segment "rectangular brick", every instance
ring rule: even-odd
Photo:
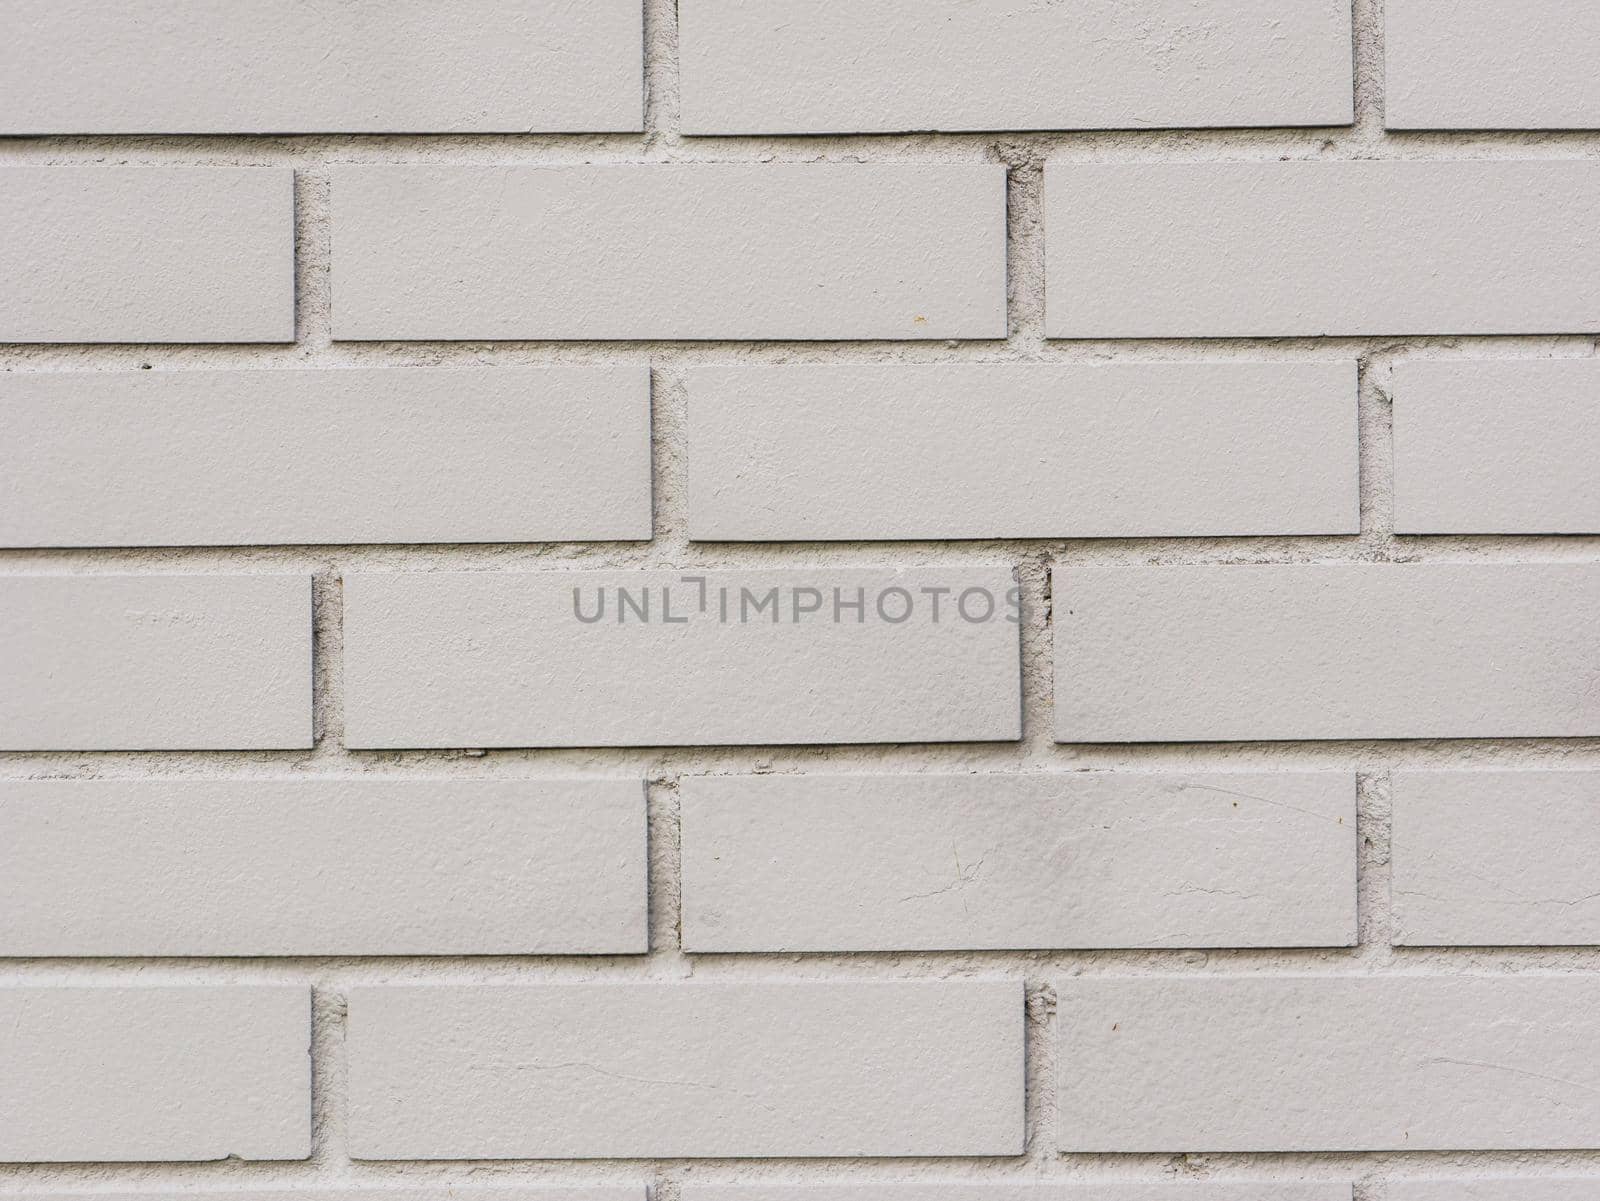
[[[812,1185],[770,1184],[759,1180],[737,1185],[684,1184],[680,1190],[684,1201],[1351,1201],[1351,1184],[1340,1182],[1226,1181],[1186,1181],[1177,1183],[1118,1180],[1068,1183],[956,1182],[880,1183]],[[1573,1196],[1567,1201],[1587,1201]]]
[[[1058,164],[1045,167],[1047,332],[1050,337],[1086,338],[1575,333],[1600,331],[1600,244],[1585,233],[1600,222],[1600,175],[1585,161],[1275,161],[1271,162]]]
[[[690,952],[1077,948],[1334,946],[1355,943],[1356,818],[1354,776],[1332,772],[1231,774],[1077,773],[982,775],[690,777],[682,780],[682,942]]]
[[[1392,887],[1397,926],[1394,942],[1401,945],[1600,945],[1600,771],[1495,771],[1449,772],[1409,771],[1395,774],[1393,788]]]
[[[1023,1151],[1023,989],[1017,981],[949,982],[638,984],[356,988],[349,993],[350,1151],[356,1159],[763,1157],[1016,1155]]]
[[[1395,1179],[1388,1182],[1385,1192],[1390,1201],[1596,1201],[1600,1196],[1600,1179],[1593,1177],[1538,1177],[1525,1175],[1510,1177],[1415,1179]]]
[[[1501,0],[1388,0],[1385,13],[1385,122],[1390,129],[1551,129],[1600,127],[1600,92],[1593,83],[1600,70],[1600,9],[1559,0],[1520,0],[1513,6]]]
[[[0,577],[0,750],[292,749],[312,746],[311,676],[312,646],[310,579],[299,575],[44,575]]]
[[[12,437],[0,444],[0,542],[16,546],[189,545],[648,539],[651,535],[650,398],[646,365],[616,366],[42,373],[0,375],[0,408]]]
[[[1060,1025],[1060,1149],[1071,1152],[1218,1152],[1593,1149],[1600,1137],[1600,982],[1579,977],[1348,977],[1073,979],[1058,984],[1057,1020]]]
[[[758,164],[744,165],[479,166],[468,167],[389,166],[337,168],[332,183],[334,336],[343,340],[473,339],[856,339],[999,338],[1006,335],[1005,168],[997,164]]]
[[[175,1197],[185,1201],[647,1201],[647,1189],[643,1184],[593,1185],[518,1185],[499,1187],[467,1186],[451,1181],[420,1188],[379,1188],[297,1187],[289,1189],[264,1189],[256,1187],[201,1191],[186,1188],[161,1192],[100,1191],[83,1193],[48,1192],[49,1201],[175,1201]],[[1346,1197],[1316,1196],[1305,1201],[1349,1201]],[[1284,1201],[1299,1201],[1299,1197],[1286,1197]],[[1261,1201],[1277,1201],[1264,1196]]]
[[[1015,582],[1005,566],[964,566],[944,569],[835,569],[740,572],[614,571],[610,572],[359,574],[344,579],[346,745],[353,747],[589,746],[984,741],[1020,738],[1020,668]]]
[[[293,342],[295,335],[293,172],[287,169],[202,167],[0,166],[0,269],[0,342],[39,343]]]
[[[1045,366],[992,364],[697,367],[688,372],[690,501],[689,534],[699,540],[757,540],[1330,534],[1359,532],[1355,364],[1331,363],[1155,363]]]
[[[0,985],[0,1114],[0,1162],[33,1162],[305,1159],[310,1153],[310,995],[304,987],[24,987]]]
[[[1449,361],[1411,360],[1394,367],[1394,522],[1398,533],[1600,533],[1600,405],[1600,366],[1591,360]]]
[[[1117,742],[1593,736],[1600,733],[1600,693],[1592,686],[1600,665],[1600,645],[1580,633],[1600,626],[1600,565],[1530,563],[1518,564],[1160,566],[1148,568],[1057,569],[1053,589],[1056,737],[1061,742]]]
[[[97,0],[10,0],[7,6],[9,35],[0,51],[0,134],[523,132],[637,131],[642,128],[642,43],[639,5],[628,0],[568,0],[530,5],[524,0],[394,0],[377,6],[332,0],[164,0],[156,18],[136,6],[106,5]]]
[[[172,780],[0,781],[0,956],[416,955],[637,953],[647,950],[644,791],[637,780],[311,779],[287,780]]]
[[[1114,0],[1059,5],[1017,0],[973,4],[968,0],[803,0],[777,7],[754,0],[682,0],[679,6],[683,128],[689,134],[826,133],[969,130],[1325,125],[1348,124],[1353,118],[1350,5],[1333,0],[1284,5],[1273,0],[1224,0],[1197,9],[1187,0],[1159,0],[1133,5]]]

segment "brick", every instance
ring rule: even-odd
[[[1011,740],[1020,737],[1020,668],[1015,584],[1007,567],[968,566],[955,569],[847,569],[690,573],[668,571],[376,574],[349,575],[344,584],[346,745],[356,747],[600,746]]]
[[[1223,1181],[1187,1181],[1180,1183],[1098,1180],[1092,1183],[935,1182],[816,1185],[771,1184],[758,1181],[737,1185],[704,1185],[688,1182],[680,1190],[685,1201],[1351,1201],[1352,1187],[1344,1182]],[[1566,1201],[1587,1201],[1574,1196]]]
[[[647,1201],[647,1189],[642,1185],[523,1185],[503,1187],[469,1187],[453,1182],[415,1189],[376,1188],[370,1189],[296,1187],[292,1189],[267,1189],[257,1188],[198,1191],[186,1188],[181,1190],[182,1201]],[[49,1192],[50,1201],[173,1201],[175,1192],[100,1191],[87,1193]],[[1342,1197],[1310,1197],[1305,1201],[1348,1201]],[[1284,1201],[1300,1201],[1297,1194]],[[1261,1201],[1277,1201],[1274,1195]],[[1215,1201],[1201,1197],[1196,1201]]]
[[[648,539],[651,535],[649,370],[642,364],[586,367],[284,371],[157,371],[15,374],[0,377],[0,407],[11,435],[0,447],[0,542],[13,546],[184,545]]]
[[[1005,168],[997,164],[760,164],[752,165],[489,166],[475,167],[384,166],[336,168],[332,180],[334,337],[345,340],[470,339],[840,339],[997,338],[1005,336]]]
[[[636,953],[647,950],[644,792],[637,780],[172,780],[0,781],[0,956],[419,955]]]
[[[1445,772],[1409,771],[1395,774],[1393,787],[1392,888],[1397,927],[1394,942],[1401,945],[1600,945],[1600,773],[1579,771],[1501,771]]]
[[[37,343],[293,342],[295,335],[293,172],[285,169],[245,168],[13,166],[0,168],[0,267],[0,342]]]
[[[312,746],[311,678],[312,652],[310,579],[299,575],[200,576],[196,575],[56,575],[0,577],[0,660],[7,668],[0,686],[0,750],[292,749]]]
[[[1394,368],[1395,527],[1398,533],[1600,533],[1600,480],[1593,467],[1600,454],[1600,370],[1589,360],[1462,362],[1412,360]]]
[[[0,50],[0,134],[509,132],[636,131],[642,129],[642,43],[639,5],[624,0],[562,0],[530,6],[523,0],[455,0],[447,7],[419,0],[367,5],[330,0],[166,0],[156,18],[130,6],[106,6],[97,0],[13,0],[7,5],[11,35]]]
[[[1146,947],[1247,947],[1352,945],[1355,941],[1355,781],[1348,773],[1163,774],[1143,773],[1054,773],[1046,775],[983,775],[690,777],[682,781],[682,942],[690,952],[833,951]]]
[[[1050,337],[1081,338],[1574,333],[1600,330],[1600,245],[1583,232],[1600,222],[1600,174],[1581,161],[1307,161],[1295,162],[1058,164],[1045,168],[1047,332]]]
[[[310,993],[302,987],[152,987],[108,988],[0,987],[0,1114],[0,1162],[148,1161],[308,1158],[310,1151]]]
[[[1600,694],[1594,689],[1600,646],[1576,634],[1600,625],[1600,566],[1530,563],[1513,565],[1464,564],[1311,566],[1246,565],[1056,570],[1053,588],[1056,736],[1062,742],[1224,741],[1302,739],[1555,737],[1600,735]]]
[[[1350,362],[1020,366],[997,364],[699,367],[689,370],[690,537],[703,540],[757,540],[1326,534],[1359,532],[1355,367]]]
[[[1555,1178],[1523,1175],[1514,1177],[1426,1179],[1394,1179],[1387,1184],[1385,1195],[1393,1201],[1594,1201],[1600,1194],[1600,1182],[1593,1177]]]
[[[1185,0],[1159,0],[1134,6],[1110,0],[1058,5],[1009,0],[975,5],[965,0],[802,0],[777,9],[758,0],[684,0],[679,4],[683,127],[688,134],[828,133],[901,131],[1324,125],[1350,124],[1353,116],[1350,6],[1331,0],[1284,6],[1269,0],[1226,0],[1197,9]]]
[[[1501,0],[1390,0],[1385,11],[1385,123],[1390,129],[1551,129],[1600,127],[1600,92],[1593,83],[1600,66],[1600,14],[1592,6],[1553,0],[1520,0],[1513,9]]]
[[[358,1159],[765,1157],[1019,1155],[1023,1148],[1023,988],[1018,981],[951,982],[640,984],[356,988],[349,996],[350,1151]]]
[[[1592,1149],[1600,1137],[1600,981],[1575,977],[1348,977],[1075,979],[1058,985],[1060,1149],[1072,1152],[1217,1152]]]

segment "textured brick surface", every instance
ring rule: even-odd
[[[611,367],[208,372],[38,373],[0,377],[0,408],[12,436],[0,446],[0,540],[15,546],[183,545],[649,539],[651,530],[648,372],[628,364]]]
[[[709,540],[864,539],[1354,533],[1359,530],[1355,372],[1351,363],[1146,364],[1099,367],[972,365],[706,367],[688,373],[690,537]]]
[[[38,343],[185,342],[289,342],[295,337],[293,174],[287,170],[165,167],[0,166],[0,280],[0,342]]]
[[[1005,335],[1005,194],[1003,169],[992,165],[806,165],[779,166],[415,167],[340,168],[333,176],[333,336],[337,339],[854,339],[997,338]]]
[[[376,4],[320,0],[170,0],[154,11],[87,0],[11,0],[6,9],[10,34],[0,52],[0,134],[93,133],[495,132],[639,130],[642,119],[640,7],[628,0],[453,0],[448,6],[415,0]]]
[[[1600,91],[1595,82],[1600,65],[1600,13],[1594,6],[1554,0],[1521,0],[1513,6],[1498,0],[1387,0],[1385,33],[1386,123],[1393,129],[1558,129],[1600,127]]]
[[[1057,338],[1205,337],[1317,335],[1575,333],[1600,331],[1600,247],[1580,233],[1600,219],[1600,176],[1581,162],[1331,162],[1059,164],[1045,170],[1045,218],[1047,226],[1047,332]]]
[[[1415,361],[1399,364],[1394,371],[1395,526],[1399,533],[1600,533],[1600,475],[1593,468],[1600,451],[1600,365],[1589,361]]]
[[[690,951],[796,951],[1067,947],[1347,945],[1355,940],[1355,781],[1346,774],[1054,775],[709,777],[683,780],[683,942]]]
[[[0,1137],[0,1161],[122,1161],[305,1158],[310,1152],[309,992],[297,987],[61,988],[0,986]]]
[[[551,573],[371,574],[345,581],[348,744],[366,747],[577,746],[1004,740],[1019,737],[1018,626],[1007,610],[1014,582],[1004,569],[969,569],[958,572],[845,570],[753,573]]]
[[[412,1188],[379,1187],[375,1188],[327,1187],[283,1189],[252,1189],[183,1190],[184,1201],[459,1201],[646,1201],[647,1193],[644,1185],[592,1185],[533,1184],[505,1186],[483,1185],[462,1186],[453,1185]],[[50,1193],[58,1201],[89,1201],[97,1197],[105,1201],[171,1201],[171,1194],[131,1191],[103,1192],[91,1193]],[[1327,1197],[1307,1197],[1304,1201],[1341,1201],[1330,1193]],[[1284,1195],[1284,1201],[1299,1201],[1298,1193]],[[1277,1201],[1275,1196],[1260,1201]]]
[[[1335,125],[1351,121],[1350,8],[1334,0],[1319,0],[1287,6],[1268,0],[1229,0],[1200,7],[1178,0],[1132,5],[1111,0],[1062,5],[1013,0],[974,4],[966,0],[809,0],[777,6],[757,0],[685,0],[679,5],[684,132],[694,134],[891,132],[909,130],[1128,128],[1175,126]]]
[[[1593,1177],[1554,1178],[1544,1179],[1523,1175],[1476,1179],[1455,1177],[1450,1178],[1397,1180],[1390,1185],[1389,1194],[1395,1201],[1592,1201],[1600,1192],[1600,1179]]]
[[[798,1185],[755,1183],[740,1186],[689,1184],[682,1190],[686,1201],[917,1201],[1058,1201],[1250,1201],[1350,1201],[1351,1187],[1343,1183],[1208,1181],[1178,1183],[1115,1182],[1090,1184],[1074,1183],[963,1183],[942,1181],[916,1185],[885,1183]]]
[[[0,576],[0,658],[7,666],[0,688],[0,749],[281,749],[310,746],[312,737],[310,579],[300,575],[229,576]]]
[[[363,1159],[544,1157],[1016,1155],[1023,1146],[1023,994],[1016,982],[683,984],[357,989],[350,1000],[351,1152]]]
[[[1600,735],[1600,642],[1571,636],[1600,622],[1600,567],[1589,565],[1437,565],[1251,566],[1061,569],[1054,574],[1057,739],[1080,742],[1177,742],[1362,738],[1448,738]]]
[[[1396,913],[1396,943],[1407,945],[1600,945],[1600,773],[1577,771],[1406,772],[1394,776],[1393,890]]]
[[[1600,1035],[1600,982],[1591,977],[1519,979],[1486,977],[1361,979],[1304,977],[1218,980],[1077,980],[1058,985],[1058,1013],[1062,1021],[1059,1140],[1064,1151],[1472,1150],[1486,1148],[1594,1148],[1600,1139],[1600,1062],[1592,1055]]]
[[[305,780],[213,781],[0,781],[0,955],[228,955],[628,953],[646,950],[645,798],[639,781]]]

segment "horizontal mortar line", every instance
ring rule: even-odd
[[[823,586],[829,573],[859,571],[969,572],[1020,567],[1025,556],[1048,553],[1058,569],[1226,566],[1339,567],[1380,565],[1400,570],[1430,566],[1547,566],[1600,564],[1600,535],[1402,535],[1399,543],[1377,543],[1367,536],[1348,535],[1348,545],[1251,545],[1249,537],[1175,550],[1163,540],[1110,540],[1102,547],[1087,539],[985,540],[939,544],[899,542],[702,544],[731,548],[686,561],[567,543],[415,544],[423,549],[409,554],[404,544],[255,546],[6,548],[0,551],[0,572],[14,576],[133,574],[316,574],[332,578],[365,573],[585,574],[628,575],[665,574],[812,573]],[[327,555],[338,555],[342,562],[329,564]]]
[[[1552,760],[1564,764],[1600,765],[1600,736],[1560,738],[1488,738],[1179,743],[1044,743],[1026,748],[1019,740],[976,743],[908,743],[708,744],[657,746],[345,749],[321,760],[318,767],[341,765],[338,778],[388,778],[374,764],[394,769],[394,778],[412,778],[430,768],[483,762],[486,766],[455,778],[500,779],[528,764],[548,765],[541,778],[564,778],[563,771],[587,775],[614,772],[693,775],[864,773],[850,764],[880,763],[888,773],[904,762],[929,763],[928,773],[961,767],[961,774],[1116,770],[1169,770],[1147,764],[1203,765],[1209,762],[1228,768],[1285,770],[1292,762],[1326,765],[1332,770],[1379,770],[1457,761],[1470,754],[1469,768],[1535,766]],[[277,778],[272,772],[293,769],[313,756],[310,748],[278,750],[156,750],[0,751],[0,772],[8,765],[41,769],[64,763],[72,769],[40,778],[69,779],[121,778],[190,779],[201,773],[239,769],[230,779]],[[1019,752],[1058,759],[1014,765]],[[99,775],[106,768],[139,768],[128,775]],[[709,759],[718,765],[698,770]]]
[[[1474,1152],[1233,1152],[1183,1156],[1179,1153],[1059,1153],[1051,1149],[1047,1159],[958,1157],[789,1159],[402,1160],[257,1162],[20,1164],[0,1165],[0,1179],[23,1179],[30,1185],[108,1183],[127,1191],[159,1190],[163,1185],[207,1185],[208,1191],[238,1192],[245,1201],[257,1190],[313,1185],[322,1190],[448,1188],[469,1199],[475,1190],[517,1186],[660,1185],[650,1174],[693,1173],[693,1183],[727,1185],[863,1185],[900,1183],[1101,1185],[1110,1184],[1179,1184],[1223,1181],[1348,1183],[1365,1169],[1394,1166],[1403,1170],[1392,1181],[1420,1177],[1469,1181],[1489,1168],[1516,1169],[1530,1159],[1546,1172],[1567,1164],[1579,1169],[1600,1166],[1600,1154],[1580,1151]],[[1174,1159],[1183,1159],[1191,1175],[1173,1176]],[[819,1165],[828,1168],[825,1178],[814,1174]],[[117,1193],[101,1188],[108,1199]]]
[[[140,155],[162,165],[239,165],[240,156],[276,165],[323,164],[341,155],[340,164],[380,163],[403,165],[529,165],[529,157],[600,154],[637,162],[817,162],[833,155],[855,158],[875,152],[889,155],[989,152],[996,144],[1053,152],[1117,156],[1156,152],[1175,162],[1205,161],[1198,156],[1228,149],[1262,154],[1283,149],[1304,150],[1325,158],[1428,157],[1461,153],[1570,154],[1600,147],[1600,128],[1409,130],[1355,124],[1232,126],[946,130],[928,128],[878,132],[680,134],[665,130],[549,133],[532,132],[432,133],[425,131],[382,133],[97,133],[0,136],[0,161],[143,166]],[[116,165],[104,163],[106,153],[119,155]]]
[[[0,343],[0,366],[27,374],[76,369],[86,360],[94,371],[139,368],[180,370],[229,369],[233,363],[262,370],[378,366],[442,369],[464,366],[566,365],[645,360],[658,367],[776,365],[847,362],[854,365],[931,363],[1016,364],[1042,362],[1089,364],[1258,361],[1284,362],[1339,361],[1366,356],[1400,357],[1419,352],[1441,360],[1469,359],[1488,351],[1527,361],[1598,357],[1599,330],[1529,334],[1470,334],[1206,337],[1192,336],[1034,340],[1030,338],[767,340],[713,339],[684,340],[502,339],[336,341],[314,347],[308,343]]]
[[[966,984],[1000,980],[1046,989],[1063,980],[1234,980],[1290,977],[1314,981],[1425,979],[1499,980],[1572,979],[1574,972],[1594,972],[1600,958],[1591,947],[1569,955],[1554,955],[1551,948],[1499,950],[1491,957],[1466,948],[1391,948],[1413,952],[1380,959],[1355,955],[1353,951],[1260,952],[1189,949],[1121,951],[993,952],[984,951],[840,953],[786,952],[710,955],[662,947],[623,964],[601,957],[320,957],[175,959],[171,957],[0,960],[0,987],[181,987],[314,987],[323,992],[372,987],[512,987],[542,985],[603,988],[607,986],[810,985],[889,983]]]
[[[203,1161],[191,1163],[98,1162],[0,1165],[0,1180],[23,1179],[34,1187],[54,1179],[66,1184],[110,1181],[120,1190],[141,1191],[164,1184],[204,1184],[248,1198],[257,1190],[313,1184],[327,1190],[448,1187],[469,1198],[475,1189],[538,1185],[649,1184],[648,1171],[693,1172],[696,1184],[795,1185],[928,1183],[980,1185],[986,1183],[1104,1184],[1173,1183],[1173,1159],[1204,1165],[1204,1171],[1182,1181],[1320,1181],[1345,1184],[1363,1169],[1398,1167],[1403,1173],[1385,1179],[1397,1181],[1414,1176],[1468,1181],[1495,1168],[1508,1175],[1534,1162],[1548,1174],[1565,1165],[1580,1170],[1600,1166],[1600,1153],[1582,1150],[1330,1152],[1132,1152],[1076,1153],[1053,1150],[1053,1123],[1043,1134],[1047,1157],[864,1157],[668,1159],[520,1159],[267,1161]],[[235,1191],[222,1185],[231,1179],[247,1182]],[[323,1175],[331,1166],[340,1170],[338,1175]],[[97,1189],[110,1199],[116,1191]]]

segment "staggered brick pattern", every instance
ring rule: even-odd
[[[0,0],[0,1199],[292,1201],[1596,1201],[1600,1193],[1600,8],[1577,0],[642,0]]]

